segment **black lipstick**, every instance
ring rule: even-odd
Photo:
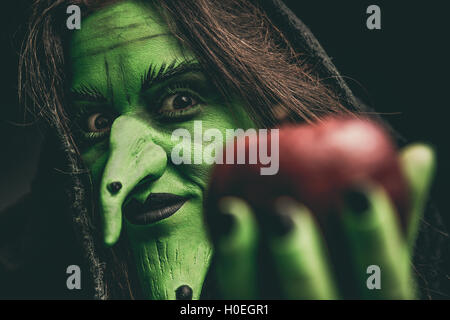
[[[130,223],[138,225],[144,225],[151,224],[169,217],[179,210],[188,199],[180,196],[168,193],[151,193],[143,204],[134,198],[127,203],[123,209],[124,216]]]

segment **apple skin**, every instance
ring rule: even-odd
[[[316,124],[290,125],[279,128],[279,171],[276,175],[264,176],[260,174],[261,164],[230,164],[216,165],[211,176],[210,186],[205,204],[206,212],[217,212],[217,201],[224,196],[236,196],[245,199],[257,213],[273,211],[273,201],[280,196],[291,196],[310,209],[322,226],[331,214],[339,213],[344,204],[344,194],[349,190],[353,189],[366,182],[374,182],[384,187],[396,210],[401,228],[405,229],[409,207],[408,190],[400,165],[396,148],[391,138],[381,126],[369,120],[358,118],[328,117]],[[258,143],[257,139],[250,141],[246,138],[246,152],[253,143]],[[224,155],[232,149],[234,144],[225,148]],[[236,142],[233,148],[236,152]]]

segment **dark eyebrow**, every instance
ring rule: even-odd
[[[195,72],[201,72],[203,71],[199,63],[192,60],[184,61],[177,65],[177,61],[174,61],[169,64],[163,63],[157,71],[156,65],[151,65],[145,75],[143,76],[141,90],[144,91],[157,84],[162,83],[173,77],[177,77],[186,73]]]
[[[72,88],[70,91],[70,96],[71,100],[79,100],[91,102],[103,103],[107,103],[107,98],[102,94],[100,90],[92,86],[86,85],[81,85],[80,87],[76,88]]]
[[[190,61],[184,61],[177,65],[177,61],[174,61],[169,64],[163,63],[159,69],[157,70],[156,66],[152,64],[146,73],[142,78],[141,90],[144,91],[157,84],[162,83],[170,78],[182,75],[186,73],[195,72],[203,72],[198,62]],[[106,103],[108,102],[107,98],[102,94],[100,90],[93,86],[89,85],[80,85],[82,86],[70,89],[70,96],[71,100],[85,101],[89,102]]]

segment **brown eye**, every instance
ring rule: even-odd
[[[109,131],[113,121],[112,117],[106,114],[102,113],[95,113],[90,116],[87,120],[87,127],[88,131],[93,132],[104,132]]]
[[[187,109],[194,106],[198,104],[197,100],[191,95],[187,93],[179,93],[170,96],[163,101],[162,108],[163,110],[167,111],[174,110],[172,111]]]
[[[173,105],[174,109],[184,109],[192,106],[196,104],[196,102],[194,98],[188,95],[184,95],[180,94],[176,96],[173,101]]]

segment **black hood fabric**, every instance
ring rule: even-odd
[[[90,218],[95,196],[90,188],[89,175],[81,169],[83,167],[74,147],[62,128],[55,124],[43,149],[40,172],[32,188],[33,192],[19,203],[0,216],[0,297],[9,298],[14,297],[25,298],[86,298],[103,299],[118,298],[115,294],[117,284],[107,276],[106,266],[111,260],[110,254],[106,252],[99,237],[100,231]],[[320,78],[325,79],[336,91],[344,104],[351,110],[368,109],[353,94],[315,37],[296,15],[280,0],[261,0],[260,4],[272,21],[285,35],[297,51],[306,54],[315,66]],[[428,207],[426,221],[422,227],[415,259],[419,275],[419,284],[424,298],[441,297],[435,292],[441,292],[440,284],[444,281],[445,273],[441,256],[447,241],[439,230],[444,230],[438,214],[433,208]],[[81,291],[68,291],[66,285],[66,268],[70,265],[81,265],[83,287]],[[401,137],[394,133],[397,138]]]

